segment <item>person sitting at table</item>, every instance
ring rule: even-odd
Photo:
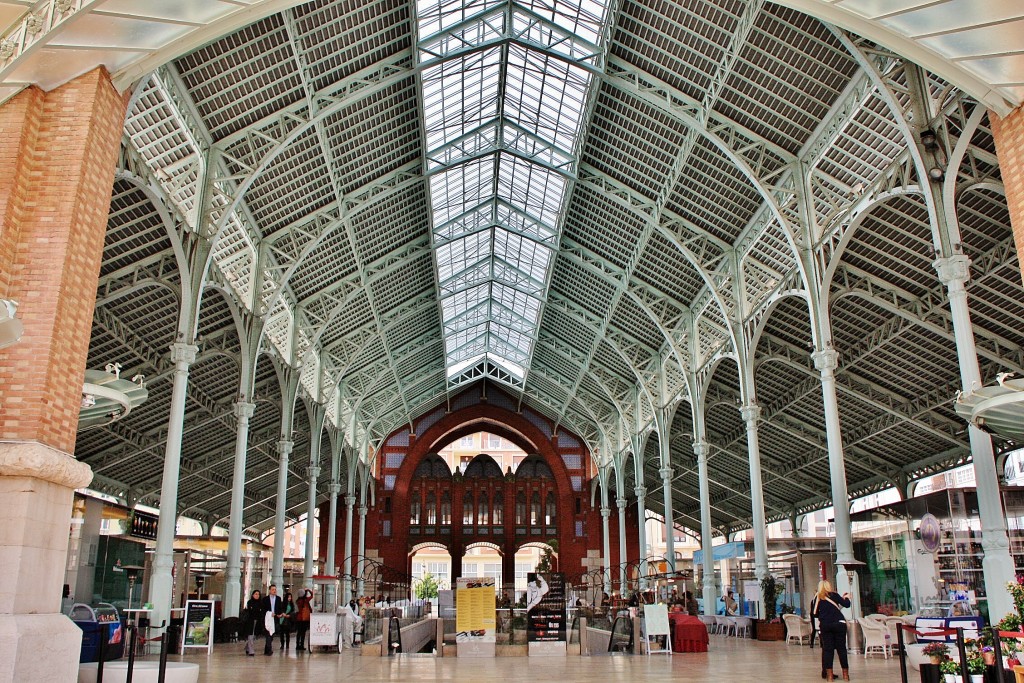
[[[680,602],[676,602],[672,604],[671,613],[676,614],[683,614],[684,610],[683,606]]]
[[[699,605],[692,592],[686,591],[684,594],[684,603],[686,612],[691,616],[697,616],[699,612]]]

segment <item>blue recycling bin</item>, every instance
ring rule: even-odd
[[[104,662],[122,658],[125,651],[124,641],[125,631],[115,606],[105,603],[100,603],[95,606],[78,603],[71,608],[70,618],[83,632],[80,663],[99,662],[100,644],[104,642]]]

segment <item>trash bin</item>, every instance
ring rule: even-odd
[[[99,661],[100,651],[102,642],[104,661],[119,659],[124,655],[124,629],[115,606],[105,603],[100,603],[95,606],[90,606],[83,603],[76,603],[71,609],[70,618],[83,632],[80,662],[85,663]]]
[[[847,648],[850,653],[862,653],[864,646],[863,632],[859,622],[851,620],[847,620]]]

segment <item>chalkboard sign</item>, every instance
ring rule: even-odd
[[[182,655],[186,648],[200,648],[208,650],[208,654],[212,653],[214,624],[214,600],[188,600],[185,607],[184,628],[184,636],[182,640]]]

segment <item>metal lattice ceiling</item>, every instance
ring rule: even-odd
[[[242,349],[234,320],[259,321],[266,337],[255,381],[257,410],[252,420],[245,523],[266,529],[272,515],[281,400],[280,372],[292,367],[310,399],[324,404],[332,431],[360,452],[475,381],[497,382],[601,451],[602,464],[624,447],[626,433],[651,429],[654,404],[680,399],[671,428],[676,513],[693,527],[699,515],[686,374],[706,377],[713,525],[724,530],[750,523],[749,476],[730,326],[757,328],[755,381],[764,412],[760,431],[768,517],[778,519],[828,504],[828,469],[819,377],[809,356],[810,322],[804,299],[779,296],[801,286],[796,244],[808,244],[827,268],[850,493],[864,494],[967,461],[970,447],[951,403],[960,380],[949,309],[933,267],[931,226],[908,149],[909,89],[903,61],[880,46],[782,5],[746,0],[622,0],[618,2],[344,2],[322,0],[274,12],[164,65],[136,85],[127,119],[119,180],[114,187],[89,367],[116,361],[147,376],[150,400],[119,424],[82,434],[76,451],[98,473],[97,488],[152,503],[158,494],[172,368],[165,351],[175,338],[183,284],[172,245],[214,239],[212,267],[198,325],[201,341],[187,405],[181,508],[212,524],[226,519]],[[956,212],[974,275],[969,290],[983,375],[1024,370],[1024,295],[990,130],[974,99],[932,73],[926,78],[944,148],[964,147]],[[649,487],[659,480],[656,436],[648,439],[638,465]],[[303,458],[294,455],[290,515],[303,511]],[[295,453],[308,452],[309,419],[299,410]]]

